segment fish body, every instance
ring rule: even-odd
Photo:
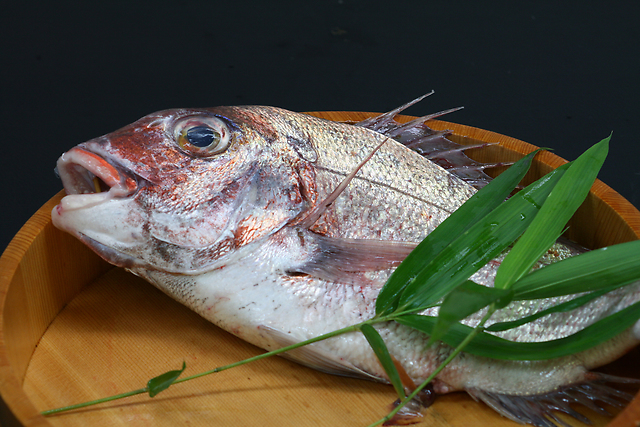
[[[396,140],[427,139],[422,121],[404,128],[372,120],[359,126],[332,122],[272,107],[251,106],[168,110],[149,115],[117,132],[80,144],[61,156],[57,168],[68,194],[52,212],[54,225],[76,236],[106,260],[139,275],[218,326],[269,351],[373,318],[376,296],[395,267],[417,243],[476,192],[475,187]],[[443,370],[432,384],[438,394],[464,389],[513,419],[536,422],[532,415],[496,404],[496,399],[547,397],[567,386],[591,380],[590,369],[615,359],[639,342],[639,325],[604,344],[576,355],[545,361],[503,361],[462,354]],[[386,375],[362,334],[349,333],[290,352],[288,357],[323,371],[386,381]],[[640,300],[639,285],[631,285],[599,298],[575,311],[554,314],[498,335],[514,341],[544,341],[568,336],[609,314]],[[393,355],[416,383],[422,382],[452,351],[442,343],[426,349],[426,335],[392,322],[375,326]],[[513,303],[492,319],[497,322],[532,314],[571,297]],[[327,208],[322,204],[353,170],[378,146],[382,145]],[[572,245],[557,244],[540,263],[551,263],[579,252]],[[477,272],[471,279],[491,287],[500,257]],[[463,321],[472,327],[480,320],[481,312]],[[437,314],[436,307],[425,314]]]

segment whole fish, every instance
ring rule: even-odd
[[[412,248],[471,196],[487,177],[446,138],[446,132],[434,132],[424,124],[433,114],[400,126],[392,118],[412,102],[391,112],[355,125],[332,122],[272,107],[254,106],[164,110],[147,116],[115,132],[80,144],[61,156],[56,167],[68,195],[52,211],[53,224],[77,237],[103,258],[142,277],[220,327],[257,346],[272,350],[366,320],[374,315],[376,297],[393,270]],[[586,422],[586,418],[568,406],[576,402],[601,410],[595,399],[609,402],[623,395],[599,384],[601,380],[617,380],[588,370],[616,359],[640,341],[640,324],[602,345],[575,355],[544,361],[494,360],[463,353],[444,369],[431,384],[435,394],[463,390],[516,421],[545,425],[561,423],[552,411],[561,411]],[[362,334],[349,333],[287,353],[289,358],[323,371],[384,381],[387,377]],[[603,296],[572,312],[557,313],[497,335],[516,341],[544,341],[567,336],[640,299],[639,285],[632,285]],[[426,335],[392,322],[375,326],[395,358],[413,381],[420,384],[452,351],[445,343],[426,348]],[[566,299],[514,302],[492,319],[499,322],[535,313]],[[548,263],[579,253],[573,245],[557,244],[540,262]],[[500,257],[477,272],[471,280],[491,287]],[[473,327],[480,319],[478,313],[464,321]]]

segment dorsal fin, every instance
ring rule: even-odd
[[[393,110],[375,117],[369,118],[354,125],[364,127],[390,137],[422,155],[477,188],[481,188],[489,182],[491,178],[483,170],[490,167],[502,166],[506,164],[485,164],[475,161],[464,154],[464,150],[478,147],[477,145],[471,146],[466,146],[455,143],[448,138],[450,131],[435,131],[427,126],[427,121],[461,109],[461,107],[447,110],[421,117],[404,124],[397,123],[394,119],[398,113],[422,100],[433,93],[432,91]]]

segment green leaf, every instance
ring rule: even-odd
[[[519,160],[475,194],[454,212],[420,243],[396,269],[381,291],[376,301],[376,315],[382,315],[394,311],[397,307],[400,295],[412,278],[445,247],[457,237],[503,202],[528,171],[533,158],[540,150],[536,150]]]
[[[507,297],[511,292],[508,290],[498,289],[490,287],[479,285],[471,281],[467,281],[462,284],[450,292],[444,299],[438,313],[438,319],[435,327],[431,332],[428,345],[441,338],[448,330],[451,325],[463,319],[502,298],[502,305],[506,305],[511,299]]]
[[[509,360],[543,360],[566,356],[584,351],[603,343],[629,328],[640,318],[640,301],[630,306],[600,320],[576,333],[564,338],[541,342],[512,342],[484,332],[480,333],[464,348],[464,352],[489,358]],[[416,315],[405,315],[395,319],[400,323],[428,334],[432,331],[437,321],[435,317]],[[441,340],[453,348],[460,343],[474,330],[469,327],[456,322]]]
[[[530,223],[553,188],[570,164],[565,164],[528,186],[500,205],[449,244],[408,283],[401,294],[397,310],[401,312],[420,309],[433,305],[453,289],[462,283],[488,262],[496,257],[519,237]]]
[[[514,299],[518,300],[547,298],[597,290],[613,286],[620,287],[640,278],[640,240],[633,241],[591,251],[558,262],[532,272],[515,283],[512,287],[515,293]]]
[[[592,292],[573,299],[541,311],[532,315],[528,316],[512,321],[496,323],[484,329],[487,331],[492,332],[498,332],[514,328],[536,320],[537,319],[556,312],[567,312],[576,309],[598,297],[618,288],[620,286],[610,286],[605,289]]]
[[[586,151],[574,161],[544,203],[540,211],[500,265],[496,274],[494,287],[503,289],[507,289],[520,278],[529,272],[534,265],[555,242],[562,233],[568,221],[587,196],[607,155],[610,136],[596,144]]]
[[[183,373],[186,368],[186,362],[183,362],[182,369],[178,370],[169,371],[151,379],[148,381],[147,386],[148,392],[150,397],[153,397],[166,389]]]
[[[387,375],[390,381],[394,387],[400,399],[404,399],[406,396],[405,391],[400,376],[385,344],[378,332],[369,324],[364,324],[359,328],[364,335],[376,355]]]

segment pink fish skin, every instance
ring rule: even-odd
[[[462,179],[404,145],[421,146],[423,140],[446,141],[443,134],[435,135],[421,122],[400,129],[391,119],[398,110],[357,126],[331,122],[273,107],[250,106],[166,110],[151,114],[122,129],[76,146],[60,157],[57,168],[68,195],[51,211],[54,225],[74,235],[108,261],[142,277],[220,327],[268,351],[366,320],[374,315],[376,296],[395,266],[421,240],[476,191],[470,183],[478,177]],[[609,398],[594,380],[608,379],[588,371],[615,359],[640,342],[639,324],[603,345],[576,355],[545,361],[503,361],[462,354],[438,375],[432,386],[436,394],[464,390],[512,419],[546,426],[556,409],[581,419],[566,401],[582,401],[570,394],[589,383],[593,398]],[[557,313],[499,335],[514,341],[544,341],[568,336],[607,315],[640,300],[640,287],[636,284],[601,297],[570,313]],[[386,381],[386,376],[362,334],[352,332],[290,353],[290,358],[323,371]],[[395,323],[376,325],[392,354],[417,384],[426,378],[451,351],[444,343],[425,349],[426,335]],[[532,314],[571,297],[513,303],[493,317],[496,322]],[[310,225],[304,221],[374,148],[386,141],[330,206]],[[558,244],[540,261],[545,264],[579,253],[572,245]],[[500,257],[471,277],[476,282],[491,287]],[[463,321],[472,326],[478,323],[482,312]]]

